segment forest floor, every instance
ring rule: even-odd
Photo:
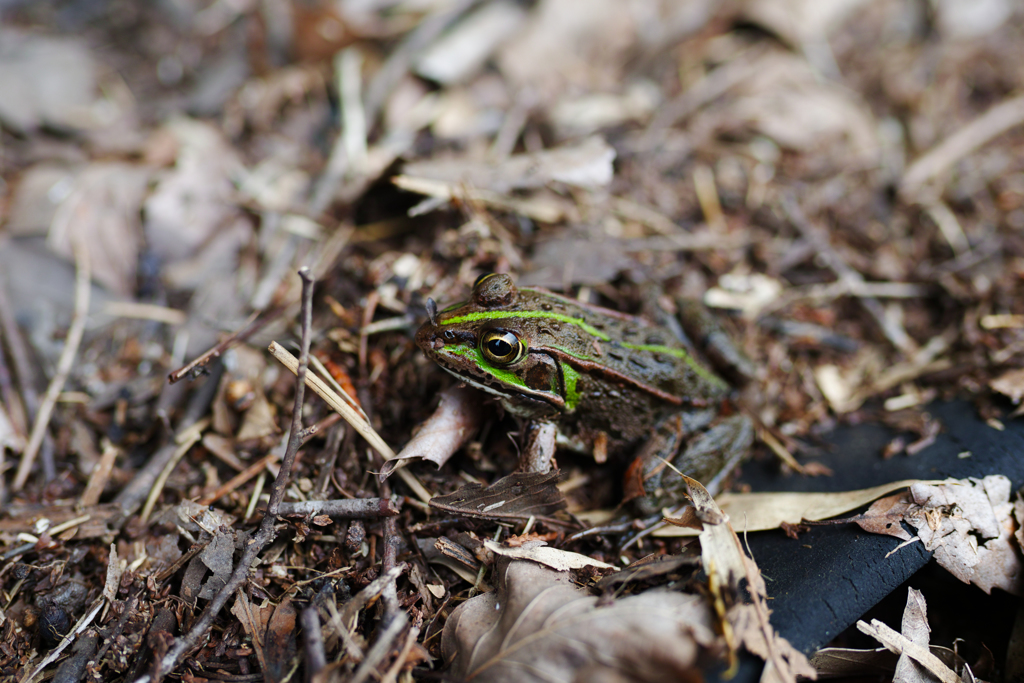
[[[494,0],[55,1],[0,0],[0,681],[268,680],[668,680],[728,659],[738,643],[753,651],[729,606],[742,595],[707,578],[716,508],[693,489],[705,560],[691,537],[649,534],[651,521],[624,505],[630,455],[557,451],[557,477],[518,471],[527,426],[483,394],[467,394],[414,343],[431,299],[442,308],[468,298],[479,275],[491,273],[636,316],[681,299],[701,300],[754,365],[754,373],[727,402],[757,426],[753,456],[795,476],[830,476],[814,455],[837,424],[885,423],[901,434],[873,458],[912,458],[941,433],[926,404],[939,398],[965,397],[995,430],[1014,418],[1024,385],[1024,15],[1013,0],[733,0]],[[310,343],[309,370],[351,397],[348,419],[307,390],[295,434],[296,380],[267,345],[299,355],[304,330]],[[454,415],[441,416],[427,459],[378,477],[453,387]],[[611,569],[654,557],[662,565],[617,584]],[[784,681],[802,671],[799,657],[765,635],[768,650],[787,659]],[[553,551],[548,565],[506,556],[519,548]],[[997,680],[1015,669],[1008,655],[985,671]],[[587,609],[585,634],[558,620]],[[301,267],[310,272],[311,300],[303,307]],[[1007,642],[974,644],[1005,654]]]

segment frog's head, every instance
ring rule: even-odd
[[[552,417],[567,410],[560,365],[549,353],[530,347],[531,332],[529,304],[519,293],[508,274],[484,274],[475,282],[471,299],[438,312],[432,300],[428,300],[429,320],[420,327],[415,338],[418,345],[430,359],[464,382],[501,398],[506,409],[516,414],[532,418]]]

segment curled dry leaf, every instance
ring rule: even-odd
[[[93,277],[115,294],[129,297],[136,285],[136,270],[141,244],[139,226],[139,217],[151,173],[145,167],[122,163],[97,162],[89,165],[77,175],[64,200],[58,205],[49,229],[48,244],[53,251],[70,261],[74,259],[74,245],[80,245],[88,251]]]
[[[382,482],[397,469],[413,461],[430,461],[439,468],[478,431],[483,417],[480,392],[467,386],[454,386],[442,392],[438,408],[422,425],[417,433],[394,459],[385,462],[379,476]]]
[[[497,590],[468,600],[454,611],[443,631],[442,650],[446,659],[453,660],[451,674],[458,679],[491,683],[520,683],[583,680],[612,676],[608,680],[652,681],[683,680],[700,675],[695,666],[699,656],[716,647],[711,610],[702,597],[667,591],[651,591],[599,606],[598,599],[573,583],[569,575],[529,562],[501,557],[495,566]]]
[[[602,562],[585,555],[547,546],[543,541],[534,541],[528,542],[519,547],[507,547],[493,541],[484,541],[484,546],[495,554],[511,558],[531,560],[559,571],[565,571],[591,566],[608,569],[617,569],[612,565]]]

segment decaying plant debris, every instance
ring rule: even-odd
[[[715,310],[751,362],[736,401],[759,427],[758,458],[780,457],[804,474],[829,474],[812,460],[815,439],[839,421],[883,420],[906,432],[883,455],[909,457],[932,442],[941,428],[924,406],[936,397],[967,393],[995,429],[1014,417],[1024,390],[1024,35],[1024,13],[1010,0],[854,0],[840,4],[801,0],[515,0],[168,2],[0,2],[0,681],[392,681],[449,676],[482,680],[624,680],[688,679],[747,650],[767,661],[767,677],[789,681],[812,670],[769,626],[765,585],[714,502],[695,482],[679,528],[636,517],[622,503],[625,462],[558,451],[556,474],[516,473],[523,435],[517,422],[428,363],[411,340],[431,298],[442,306],[462,300],[480,273],[496,272],[633,314],[695,298]],[[1021,532],[1006,480],[924,484],[878,503],[857,521],[884,532],[905,519],[967,582],[1012,589]],[[793,499],[769,526],[850,509]],[[888,647],[915,658],[930,642],[905,624],[903,641],[874,625]],[[978,538],[987,561],[964,568]],[[905,658],[901,676],[923,675]]]

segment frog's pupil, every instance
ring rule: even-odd
[[[496,338],[488,341],[489,350],[493,356],[501,358],[508,356],[512,353],[512,347],[509,342],[502,338]]]

